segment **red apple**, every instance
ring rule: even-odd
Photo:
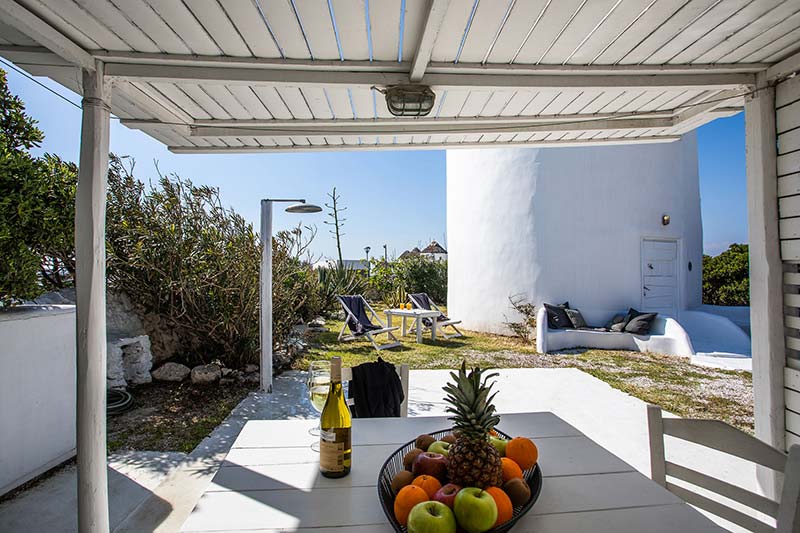
[[[462,487],[452,483],[448,483],[440,488],[434,495],[432,499],[443,503],[452,509],[454,505],[455,497]]]
[[[413,464],[412,468],[412,472],[415,477],[422,475],[429,475],[435,477],[441,482],[446,481],[447,473],[447,458],[441,454],[429,452],[425,452],[418,455]]]

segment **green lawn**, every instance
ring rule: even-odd
[[[458,368],[463,360],[470,366],[501,368],[528,367],[571,367],[578,368],[608,383],[612,386],[645,401],[660,405],[665,409],[683,417],[720,419],[749,432],[753,433],[752,378],[750,373],[706,368],[693,365],[686,358],[637,352],[578,349],[555,354],[537,354],[533,344],[527,344],[516,338],[465,331],[464,337],[432,342],[428,333],[422,344],[415,344],[413,334],[403,338],[402,347],[376,352],[368,340],[337,342],[338,332],[342,326],[342,321],[330,319],[326,325],[331,331],[315,335],[311,340],[311,347],[306,356],[295,363],[295,368],[306,369],[310,361],[340,356],[345,366],[353,366],[363,362],[374,361],[378,355],[391,363],[407,363],[413,369],[439,369]]]

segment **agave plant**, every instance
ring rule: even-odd
[[[321,309],[326,312],[332,312],[337,309],[338,305],[336,299],[336,295],[360,294],[364,292],[367,286],[367,281],[362,271],[356,270],[337,263],[335,266],[324,268],[318,270],[320,284]]]

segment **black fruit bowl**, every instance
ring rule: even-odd
[[[398,449],[387,458],[380,470],[377,485],[378,496],[385,515],[396,532],[407,533],[407,528],[399,523],[394,516],[394,496],[391,486],[391,481],[398,472],[404,469],[402,460],[405,454],[416,447],[414,439]],[[512,519],[496,528],[490,530],[485,533],[498,533],[510,531],[519,519],[530,510],[539,497],[542,486],[542,475],[538,463],[531,468],[524,471],[523,475],[531,490],[531,498],[523,505],[514,507]],[[451,433],[450,428],[430,433],[434,437],[439,438]],[[499,436],[510,440],[510,436],[496,429]]]

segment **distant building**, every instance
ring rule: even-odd
[[[448,255],[447,250],[442,247],[437,241],[432,241],[430,244],[420,251],[420,255],[431,258],[435,260],[447,260]]]
[[[407,259],[420,255],[420,250],[416,247],[411,250],[407,250],[402,253],[399,257],[399,259]]]
[[[344,267],[351,270],[368,270],[368,264],[366,259],[345,259],[342,261]],[[314,269],[325,268],[334,268],[337,266],[338,260],[334,259],[327,259],[316,262],[313,266]]]

